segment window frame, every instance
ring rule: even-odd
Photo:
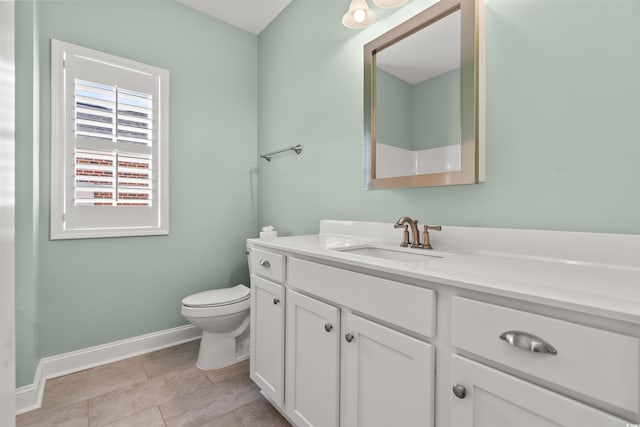
[[[153,66],[58,40],[51,39],[51,189],[50,240],[113,237],[169,235],[169,71]],[[70,138],[69,127],[74,126],[73,107],[68,105],[69,84],[73,86],[75,76],[67,76],[67,60],[76,56],[84,60],[89,60],[137,73],[149,74],[158,97],[156,106],[153,111],[154,138],[151,147],[153,159],[153,190],[156,195],[151,207],[111,206],[76,206],[70,207],[68,197],[73,198],[74,194],[69,191],[70,168],[74,166],[75,137]],[[105,222],[98,226],[79,226],[68,221],[74,215],[69,215],[67,209],[81,212],[79,208],[84,209],[83,215],[89,215]],[[153,219],[144,225],[127,223],[127,216],[133,217],[134,209],[152,209]]]

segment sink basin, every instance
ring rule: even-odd
[[[370,246],[368,247],[347,248],[338,250],[341,252],[367,256],[370,257],[410,263],[419,263],[435,259],[442,258],[442,256],[430,253],[426,250],[420,249],[408,249],[404,250],[400,248],[396,249],[397,250]]]

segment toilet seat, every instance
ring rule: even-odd
[[[244,285],[240,284],[233,287],[210,290],[194,294],[186,297],[182,301],[183,307],[202,308],[220,307],[239,303],[250,298],[250,289]]]

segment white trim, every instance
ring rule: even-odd
[[[15,426],[15,370],[15,45],[15,7],[14,0],[0,2],[0,255],[0,425],[7,427]]]
[[[101,345],[41,359],[37,367],[33,384],[21,387],[16,392],[16,414],[18,415],[41,407],[45,381],[49,379],[76,372],[168,347],[195,340],[201,338],[201,330],[193,325],[186,325],[179,327],[165,330]]]
[[[63,235],[64,211],[64,195],[62,194],[64,189],[64,164],[66,155],[63,149],[59,149],[56,145],[56,141],[64,141],[64,132],[65,126],[62,124],[66,116],[64,106],[64,63],[61,52],[58,52],[55,47],[55,43],[52,42],[51,57],[51,143],[52,147],[51,154],[51,168],[50,227],[52,239],[56,236]],[[63,142],[60,142],[60,148],[64,148]]]

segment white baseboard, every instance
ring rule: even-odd
[[[34,377],[34,383],[26,386],[21,387],[16,390],[16,415],[24,413],[41,407],[45,380],[76,372],[135,356],[197,339],[201,337],[201,330],[192,325],[183,326],[88,348],[40,359]]]

